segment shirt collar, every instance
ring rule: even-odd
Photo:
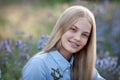
[[[56,51],[51,51],[50,54],[53,58],[55,61],[60,67],[63,71],[67,69],[67,68],[72,66],[74,59],[73,55],[70,60],[70,62],[69,62],[63,57],[59,51],[55,50]]]

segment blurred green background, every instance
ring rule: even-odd
[[[47,36],[49,36],[58,18],[63,11],[70,6],[75,5],[81,5],[85,6],[91,10],[94,14],[96,19],[97,29],[97,48],[98,60],[96,64],[99,71],[102,76],[109,80],[120,80],[120,65],[120,49],[119,51],[120,45],[120,22],[120,16],[119,18],[120,10],[120,0],[0,0],[0,80],[21,80],[21,73],[22,69],[25,64],[30,58],[32,56],[36,53],[40,51],[42,49],[38,48],[38,47],[47,42],[42,41],[44,42],[40,44],[39,41],[41,40],[41,36],[49,35]],[[108,62],[111,61],[111,64]],[[110,73],[112,74],[107,74]]]

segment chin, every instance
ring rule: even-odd
[[[78,52],[78,50],[76,50],[70,49],[69,52],[73,54]]]

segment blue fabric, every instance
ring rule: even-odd
[[[58,78],[60,80],[70,80],[70,74],[74,58],[72,57],[69,63],[57,50],[54,51],[52,51],[48,53],[40,54],[37,55],[30,59],[26,65],[24,66],[22,74],[22,80],[54,80]],[[95,68],[94,76],[94,80],[104,80],[98,73],[96,69]]]

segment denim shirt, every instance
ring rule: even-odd
[[[22,74],[22,80],[71,80],[70,78],[71,70],[74,58],[73,57],[69,60],[71,61],[69,63],[59,52],[59,51],[55,50],[56,51],[52,51],[48,53],[40,54],[37,55],[31,58],[25,66],[24,66]],[[99,74],[95,68],[94,73],[94,80],[106,80],[102,78]]]

